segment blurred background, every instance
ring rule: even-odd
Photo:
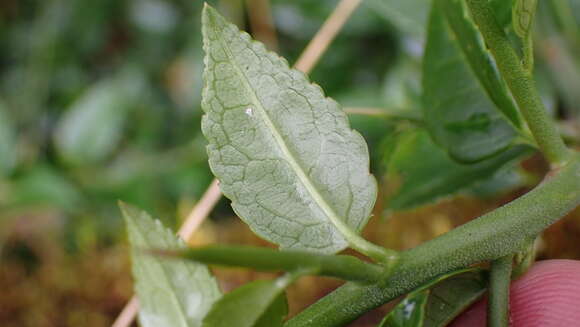
[[[109,326],[133,293],[125,229],[117,204],[118,199],[139,206],[176,230],[212,180],[200,128],[203,55],[201,47],[200,15],[203,2],[194,0],[1,0],[0,9],[0,326]],[[363,133],[370,147],[373,173],[381,183],[382,192],[367,236],[375,242],[399,249],[410,248],[517,197],[538,183],[548,167],[537,155],[486,177],[484,184],[475,179],[456,196],[458,189],[427,199],[392,198],[393,170],[404,161],[395,141],[428,142],[422,149],[427,157],[437,152],[428,139],[409,138],[409,132],[421,134],[420,72],[428,5],[424,0],[364,0],[309,76],[348,110],[353,127]],[[580,82],[580,1],[556,0],[541,2],[536,33],[537,78],[544,100],[561,125],[562,133],[571,144],[579,144]],[[339,1],[285,0],[218,0],[208,1],[231,20],[289,60],[293,64]],[[194,236],[193,245],[212,243],[263,244],[235,216],[224,199]],[[580,258],[580,214],[578,210],[549,229],[540,245],[540,258]],[[337,280],[305,278],[290,290],[292,313],[300,310],[338,285]],[[249,280],[269,275],[234,269],[214,269],[225,291]],[[359,320],[357,327],[376,322],[384,308]],[[425,174],[436,175],[433,167],[415,167]],[[452,169],[444,156],[437,169]]]

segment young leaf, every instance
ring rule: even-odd
[[[456,271],[443,275],[436,279],[428,283],[411,293],[392,310],[385,318],[379,327],[444,327],[458,315],[481,296],[485,291],[487,283],[487,277],[486,272],[480,269],[475,268]]]
[[[132,252],[133,270],[136,293],[140,302],[139,320],[142,327],[201,327],[201,322],[213,304],[221,295],[215,280],[211,275],[206,266],[198,263],[174,260],[169,260],[144,253],[145,249],[163,249],[176,250],[184,248],[184,243],[177,238],[171,231],[163,227],[160,222],[154,220],[144,212],[122,203],[120,205],[127,224],[130,242],[133,248]]]
[[[287,305],[285,296],[283,292],[295,279],[300,274],[287,274],[275,280],[261,280],[248,283],[225,295],[218,301],[214,305],[203,322],[203,327],[228,327],[232,326],[241,327],[277,327],[282,326],[283,320],[287,314]]]
[[[516,128],[521,127],[521,119],[513,101],[508,94],[505,84],[500,78],[489,54],[484,45],[479,32],[469,17],[463,1],[457,0],[436,0],[433,6],[428,29],[428,38],[423,65],[423,93],[425,121],[436,142],[444,147],[454,159],[466,162],[473,162],[481,160],[505,149],[513,142],[516,135]]]
[[[436,145],[424,129],[412,129],[403,132],[397,136],[396,146],[387,154],[386,169],[387,173],[386,178],[388,183],[395,185],[388,195],[388,207],[393,210],[405,210],[429,203],[467,189],[493,176],[500,170],[532,152],[530,148],[525,146],[516,146],[494,157],[472,164],[464,164],[458,163],[451,159],[446,152]]]
[[[202,122],[202,130],[209,142],[208,151],[211,169],[219,179],[222,192],[231,199],[234,210],[258,235],[287,249],[301,249],[324,253],[335,253],[347,247],[366,224],[376,197],[376,183],[369,171],[369,155],[364,139],[349,127],[347,117],[336,102],[325,97],[319,86],[311,84],[303,74],[289,68],[287,62],[273,53],[267,52],[262,44],[252,41],[247,34],[239,32],[235,26],[226,22],[214,9],[206,6],[203,15],[204,48],[206,52],[205,86],[202,106],[205,112]]]

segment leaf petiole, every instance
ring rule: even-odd
[[[492,261],[491,266],[489,290],[488,316],[487,327],[507,327],[509,319],[509,288],[511,280],[513,259],[514,255],[509,255]]]
[[[338,278],[346,280],[367,283],[373,283],[381,280],[386,276],[384,267],[363,261],[353,256],[341,255],[327,255],[317,254],[305,251],[287,250],[282,251],[261,247],[239,246],[224,246],[216,245],[174,252],[161,252],[160,254],[178,257],[208,264],[251,268],[260,271],[293,271]]]

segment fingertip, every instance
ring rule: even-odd
[[[536,263],[522,278],[513,283],[510,289],[510,306],[511,312],[510,316],[511,326],[518,327],[548,327],[575,326],[580,320],[580,261],[568,260],[549,260]],[[485,299],[475,304],[452,323],[452,327],[485,327],[486,303]]]

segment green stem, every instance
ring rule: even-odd
[[[532,74],[523,67],[519,57],[511,45],[507,37],[497,21],[488,0],[467,0],[471,13],[483,36],[485,41],[496,61],[497,65],[532,132],[541,150],[549,162],[555,166],[562,165],[570,157],[570,152],[559,135],[556,127],[547,113],[535,86]]]
[[[347,240],[349,241],[350,247],[354,249],[383,265],[388,269],[392,268],[396,263],[398,259],[398,252],[393,250],[382,247],[370,242],[363,238],[358,234],[352,233],[351,235],[345,234]]]
[[[509,255],[492,261],[491,266],[489,289],[487,324],[488,327],[507,327],[509,319],[509,288],[511,279],[513,259],[513,255]]]
[[[367,283],[373,283],[385,278],[385,271],[384,267],[362,261],[353,256],[341,255],[321,255],[303,251],[286,250],[282,251],[261,247],[217,245],[167,253],[171,256],[175,256],[208,264],[251,268],[260,271],[296,271],[306,269],[320,275],[339,278],[346,280]]]
[[[399,263],[393,268],[392,272],[383,282],[366,286],[348,283],[311,306],[288,322],[285,327],[312,326],[323,327],[342,326],[368,311],[416,288],[438,276],[473,264],[497,259],[518,251],[531,239],[535,237],[548,226],[562,217],[580,204],[580,154],[574,154],[569,162],[555,171],[540,185],[520,198],[481,217],[457,228],[441,236],[400,254]]]

